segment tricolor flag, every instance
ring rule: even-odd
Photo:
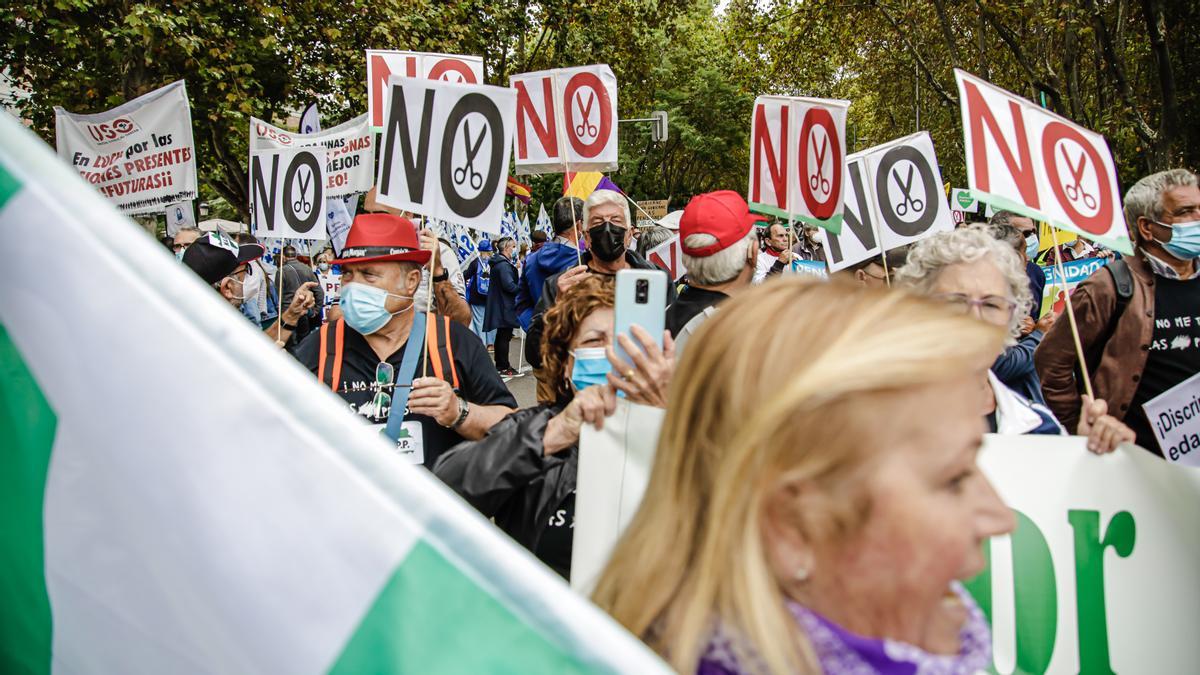
[[[527,205],[531,202],[531,188],[527,185],[521,183],[510,176],[507,178],[506,187],[506,195],[515,197]]]
[[[323,673],[667,673],[665,666],[640,644],[422,470],[406,464],[306,372],[99,194],[9,115],[0,113],[0,234],[7,260],[0,268],[0,564],[0,673]]]

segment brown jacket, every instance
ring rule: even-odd
[[[1134,280],[1133,294],[1102,353],[1099,365],[1090,364],[1090,375],[1095,396],[1107,401],[1109,414],[1121,420],[1127,414],[1140,381],[1152,339],[1154,323],[1154,276],[1145,260],[1140,254],[1125,257]],[[1080,392],[1082,385],[1076,383],[1075,372],[1077,361],[1068,317],[1061,317],[1052,327],[1036,350],[1034,360],[1048,407],[1070,431],[1076,428],[1082,403]],[[1084,355],[1091,353],[1092,345],[1103,339],[1110,319],[1116,307],[1117,295],[1112,274],[1098,270],[1076,288],[1071,297]]]

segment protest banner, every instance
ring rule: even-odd
[[[0,429],[5,429],[0,475],[5,537],[0,538],[4,574],[0,589],[0,672],[219,673],[643,673],[654,675],[670,672],[654,654],[425,471],[397,462],[391,447],[198,277],[86,185],[14,118],[0,113],[0,233],[8,258],[0,273]],[[47,297],[71,309],[71,319],[87,326],[87,349],[48,312]],[[204,413],[180,413],[193,401],[204,401]],[[117,408],[138,411],[137,417],[113,413]]]
[[[1063,263],[1063,275],[1060,275],[1056,266],[1045,266],[1041,268],[1045,276],[1045,284],[1042,298],[1034,300],[1040,302],[1039,317],[1043,317],[1052,312],[1056,315],[1060,315],[1066,309],[1066,295],[1072,293],[1078,285],[1106,264],[1106,260],[1099,258],[1090,258],[1085,260],[1072,261]]]
[[[368,102],[368,115],[371,131],[376,132],[382,131],[387,108],[388,80],[392,76],[437,80],[470,84],[480,84],[484,83],[483,61],[481,56],[456,55],[390,50],[366,50],[366,63]]]
[[[250,155],[281,149],[319,147],[326,149],[325,197],[341,197],[368,191],[374,183],[374,143],[365,114],[337,126],[309,134],[296,134],[274,126],[264,121],[252,117],[250,123]]]
[[[300,116],[297,129],[299,134],[306,135],[316,133],[321,131],[320,115],[318,103],[314,101],[304,108]]]
[[[1200,584],[1195,583],[1195,561],[1200,558],[1200,531],[1192,521],[1200,503],[1200,470],[1170,464],[1140,448],[1125,446],[1106,456],[1089,454],[1083,437],[987,435],[977,463],[1006,503],[1017,512],[1017,530],[986,542],[987,570],[965,583],[993,625],[994,672],[1069,675],[1083,673],[1192,672],[1200,659],[1200,644],[1193,635],[1200,622]],[[645,491],[663,417],[641,414],[633,404],[606,421],[601,432],[586,424],[581,430],[571,585],[585,592],[591,589],[638,502],[631,490]]]
[[[165,208],[166,226],[166,235],[173,238],[182,228],[193,228],[197,227],[193,208],[191,200],[169,205]]]
[[[825,262],[814,260],[807,260],[793,259],[788,268],[789,273],[801,275],[823,280],[829,280],[829,271]]]
[[[845,123],[849,101],[779,96],[758,96],[752,114],[750,147],[749,202],[752,210],[821,227],[837,233],[841,231],[846,158]]]
[[[618,168],[618,136],[617,81],[609,66],[601,64],[520,74],[510,77],[510,84],[516,93],[516,173],[520,175],[550,172],[585,171],[610,171]]]
[[[1170,462],[1193,467],[1200,467],[1200,372],[1146,403],[1142,406],[1165,458]],[[1200,344],[1191,344],[1191,348],[1200,350]]]
[[[848,159],[844,225],[840,233],[824,230],[820,231],[830,270],[835,272],[885,252],[954,228],[954,221],[944,195],[939,167],[931,138],[927,132],[920,132],[852,155]]]
[[[162,212],[167,205],[197,198],[197,173],[190,110],[185,84],[182,79],[104,112],[92,114],[76,114],[55,106],[57,154],[125,214],[136,215]]]
[[[498,235],[504,208],[505,186],[512,142],[515,96],[513,89],[492,86],[458,84],[393,76],[389,81],[390,92],[377,179],[376,201],[382,205],[451,222]]]
[[[326,149],[318,146],[289,148],[255,153],[250,156],[249,191],[253,230],[257,236],[310,239],[325,239],[327,235],[325,225],[325,187]]]
[[[328,311],[333,306],[337,304],[340,294],[341,278],[341,274],[330,271],[317,274],[323,293],[322,320],[327,320]]]
[[[687,273],[682,257],[681,238],[677,235],[648,251],[646,256],[647,260],[658,265],[669,272],[673,281],[677,281]]]
[[[1088,238],[1126,254],[1133,253],[1122,211],[1115,166],[1104,137],[959,69],[955,72],[960,97],[969,187],[974,196],[996,207],[1011,210]]]

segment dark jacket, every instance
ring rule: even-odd
[[[542,295],[534,310],[534,314],[529,326],[525,343],[525,358],[535,368],[540,368],[542,364],[541,351],[541,343],[544,326],[544,313],[555,304],[558,293],[557,280],[563,271],[546,278],[543,286]],[[667,276],[659,267],[647,261],[635,252],[627,249],[625,259],[630,268],[656,270]],[[668,278],[666,303],[668,307],[675,301],[677,296],[674,283]],[[592,258],[590,251],[582,254],[582,263],[588,266]]]
[[[991,370],[1005,385],[1033,403],[1045,405],[1045,401],[1034,362],[1034,352],[1045,336],[1041,330],[1035,330],[1019,340],[1015,345],[1008,347],[994,363]]]
[[[1110,273],[1097,271],[1077,286],[1071,297],[1084,355],[1103,349],[1098,364],[1088,363],[1094,395],[1107,401],[1109,414],[1122,420],[1128,412],[1139,384],[1153,336],[1155,303],[1155,279],[1144,258],[1139,254],[1125,257],[1134,281],[1133,293],[1107,344],[1101,346],[1117,302],[1115,283]],[[1077,428],[1081,404],[1081,384],[1076,382],[1075,371],[1077,361],[1069,321],[1061,320],[1055,322],[1036,350],[1034,359],[1047,405],[1068,430]]]
[[[699,288],[691,286],[685,286],[676,299],[669,307],[666,314],[665,327],[671,334],[673,338],[678,336],[680,330],[697,315],[707,308],[728,299],[728,295],[722,292]]]
[[[480,440],[461,443],[443,454],[434,466],[434,474],[486,517],[494,518],[496,525],[527,549],[535,551],[552,514],[576,488],[578,448],[573,446],[550,456],[544,454],[543,441],[548,421],[564,409],[565,403],[539,405],[512,413],[499,422]]]
[[[547,278],[578,264],[579,256],[575,247],[552,241],[535,251],[526,258],[516,300],[516,306],[522,327],[528,331],[534,313],[534,309],[541,297],[544,283]]]
[[[296,293],[303,284],[311,282],[315,284],[312,290],[315,301],[313,308],[297,322],[297,328],[288,342],[293,345],[297,344],[312,331],[320,327],[321,321],[321,310],[324,300],[324,295],[322,287],[312,269],[301,261],[293,259],[284,264],[280,269],[282,294],[280,304],[280,312],[285,311],[291,304]]]
[[[1026,262],[1026,273],[1029,280],[1029,286],[1033,299],[1033,305],[1030,311],[1030,316],[1035,322],[1040,318],[1041,310],[1046,282],[1046,278],[1044,270],[1033,262]]]
[[[519,326],[515,305],[515,300],[518,289],[518,273],[513,263],[502,255],[494,255],[490,258],[491,272],[484,321],[484,330],[489,331],[500,328],[515,328]]]

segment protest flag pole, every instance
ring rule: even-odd
[[[1074,314],[1070,290],[1064,293],[1066,305],[1066,310],[1076,353],[1079,361],[1085,392],[1090,399],[1095,399],[1088,371],[1088,366],[1083,351],[1076,321]],[[1056,269],[1060,280],[1065,284],[1066,278],[1061,258],[1061,248],[1057,237],[1058,228],[1050,223],[1050,227],[1054,248]]]
[[[436,233],[433,233],[435,239],[428,272],[426,320],[426,341],[428,338],[428,328],[433,325],[432,306],[433,308],[433,280],[440,244]],[[429,359],[427,355],[423,360],[422,377],[427,377],[428,373]],[[428,221],[425,215],[421,215],[422,229],[426,229]]]
[[[558,132],[557,136],[560,154],[563,161],[564,177],[566,188],[564,192],[568,197],[572,215],[572,229],[576,238],[576,248],[577,266],[582,264],[582,256],[580,248],[580,242],[581,234],[578,227],[578,218],[575,210],[573,198],[570,194],[573,181],[573,176],[570,170],[570,164],[567,157],[565,136],[566,130],[561,102],[561,96],[562,92],[560,88],[557,71],[553,71],[552,76],[554,92],[554,103],[555,121],[558,126]]]
[[[285,308],[282,307],[282,287],[283,267],[282,260],[283,256],[284,240],[280,239],[280,251],[279,255],[276,259],[277,283],[277,320],[276,324],[277,328],[277,335],[276,344],[281,348],[285,344],[281,337],[283,319]]]

